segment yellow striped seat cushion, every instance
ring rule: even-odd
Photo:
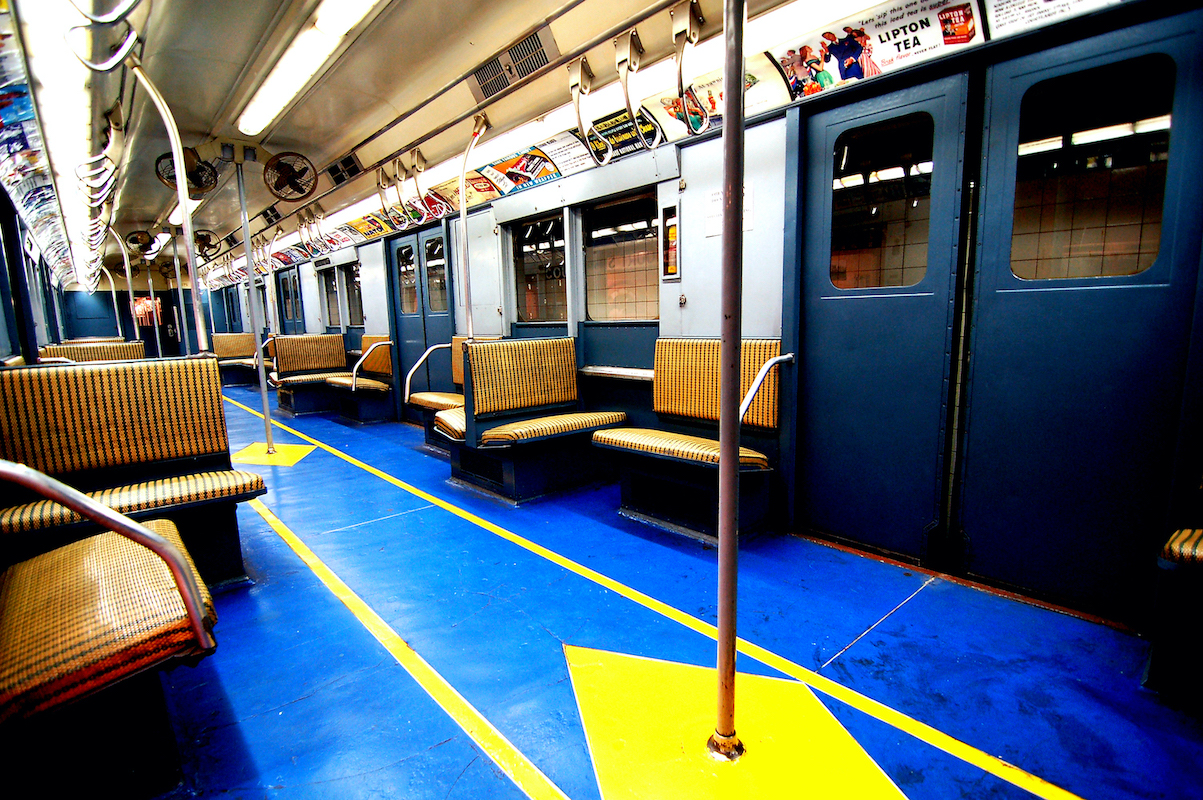
[[[1182,529],[1172,535],[1161,552],[1161,558],[1177,564],[1191,564],[1196,565],[1203,564],[1203,529]]]
[[[19,354],[14,354],[4,359],[3,366],[8,367],[25,366],[25,359]]]
[[[574,402],[577,398],[575,346],[572,338],[507,340],[490,342],[474,341],[467,344],[468,361],[472,379],[474,412],[478,414],[515,409],[538,407]]]
[[[198,473],[156,480],[90,492],[89,496],[121,513],[130,513],[173,506],[261,494],[267,491],[262,477],[253,473],[234,470]],[[16,533],[81,522],[84,517],[51,500],[41,500],[36,502],[0,510],[0,534]]]
[[[719,387],[720,339],[685,339],[661,338],[656,341],[654,360],[653,406],[658,413],[717,421],[719,417]],[[740,391],[741,398],[746,394],[762,365],[780,354],[780,339],[746,339],[742,341]],[[767,376],[744,418],[745,424],[774,429],[778,424],[778,368],[774,367]]]
[[[547,416],[507,424],[490,429],[481,435],[481,445],[494,444],[504,444],[541,439],[570,433],[588,431],[623,423],[626,419],[625,412],[580,412]]]
[[[643,452],[677,460],[717,465],[719,460],[719,441],[707,438],[651,429],[633,428],[621,428],[598,431],[593,436],[594,444],[614,449]],[[740,466],[762,469],[769,469],[768,457],[757,451],[741,446],[739,450]]]
[[[338,371],[318,372],[282,377],[274,376],[274,381],[277,386],[288,386],[315,383],[321,383],[333,378],[338,378],[345,377],[349,382],[352,372],[345,370]]]
[[[240,359],[231,359],[219,361],[219,365],[226,366],[225,365],[246,367],[253,369],[257,369],[257,362],[255,357]],[[265,363],[265,369],[269,372],[274,371],[275,367],[273,361],[269,359]]]
[[[465,408],[461,407],[446,409],[437,412],[434,418],[434,426],[436,430],[455,441],[464,441],[466,433],[466,425]]]
[[[464,395],[460,393],[444,392],[419,392],[410,394],[409,403],[420,407],[438,410],[463,407],[465,403]]]
[[[66,344],[57,345],[51,344],[39,349],[39,355],[43,357],[65,358],[75,362],[106,361],[111,360],[133,360],[145,358],[145,347],[142,341],[123,342],[105,342]]]
[[[116,533],[105,532],[18,563],[0,573],[0,722],[30,715],[77,698],[177,656],[188,656],[203,652],[190,627],[185,608],[167,565],[152,551]],[[143,523],[183,552],[202,595],[204,618],[210,630],[217,619],[211,597],[170,521],[156,520]]]
[[[377,380],[360,376],[356,381],[355,385],[357,391],[369,390],[368,391],[388,392],[391,388],[390,384]],[[352,378],[348,375],[346,376],[337,376],[328,378],[324,381],[329,385],[350,390],[352,387]]]
[[[367,355],[366,359],[360,368],[361,373],[366,372],[392,376],[392,369],[391,345],[378,347],[368,355],[368,352],[374,344],[389,341],[389,337],[381,335],[364,335],[361,340],[361,351]]]
[[[38,367],[19,367],[0,371],[0,457],[53,475],[161,460],[229,452],[218,366],[214,358],[181,358]]]
[[[254,333],[248,332],[242,333],[213,333],[211,337],[213,353],[220,359],[228,359],[252,357],[254,356],[256,346]]]
[[[343,337],[339,334],[283,335],[274,338],[276,364],[279,372],[284,375],[295,372],[346,370],[346,354]]]

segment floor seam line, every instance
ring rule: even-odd
[[[319,535],[344,531],[363,526],[395,518],[403,515],[437,507],[432,504],[427,504],[420,507],[373,519],[338,528],[322,531]]]
[[[847,651],[910,601],[928,586],[936,580],[935,576],[930,577],[909,596],[848,644],[819,667],[819,671],[823,670],[833,662],[840,656]]]

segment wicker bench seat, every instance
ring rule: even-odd
[[[276,368],[269,377],[271,384],[277,388],[278,409],[294,415],[333,410],[337,408],[337,397],[326,382],[328,378],[351,377],[351,372],[347,367],[347,358],[342,334],[303,334],[299,335],[281,335],[273,338]]]
[[[374,422],[394,419],[396,414],[392,394],[393,388],[392,341],[385,335],[364,335],[361,340],[362,355],[349,373],[325,377],[325,382],[334,394],[339,412],[342,416],[361,422]]]
[[[518,503],[560,489],[587,483],[608,476],[607,461],[596,457],[589,444],[592,432],[625,422],[626,412],[580,410],[576,382],[575,346],[572,338],[465,342],[465,407],[439,410],[433,417],[434,430],[449,442],[453,477],[500,494]]]
[[[100,361],[127,360],[145,359],[145,344],[141,341],[100,341],[98,342],[79,342],[59,344],[50,344],[39,348],[39,359],[67,360],[74,363]]]
[[[614,428],[593,433],[593,444],[616,457],[621,476],[621,514],[706,541],[717,536],[719,443],[717,439],[719,339],[657,339],[654,358],[653,407],[666,429]],[[778,447],[776,432],[778,412],[778,367],[773,367],[743,419],[749,430],[742,433],[755,447],[739,447],[740,500],[739,519],[741,533],[768,523],[772,509],[772,469]],[[780,340],[750,339],[742,341],[741,396],[748,392],[761,366],[780,354]]]
[[[0,458],[28,465],[136,517],[161,516],[174,522],[205,580],[212,584],[245,578],[236,514],[236,504],[267,492],[260,475],[232,469],[218,369],[215,358],[177,358],[13,368],[0,371]],[[20,488],[5,492],[4,508],[0,508],[0,536],[8,563],[88,535],[95,528],[60,506]]]
[[[256,382],[255,368],[256,336],[250,332],[237,332],[233,333],[211,333],[211,344],[213,353],[217,357],[223,385],[243,385]]]

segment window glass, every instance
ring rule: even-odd
[[[1151,267],[1158,253],[1168,152],[1175,67],[1168,55],[1152,55],[1041,82],[1029,88],[1022,99],[1010,265],[1015,276],[1029,280],[1122,276],[1138,274]]]
[[[399,273],[401,296],[401,307],[402,313],[410,314],[418,313],[417,278],[415,251],[413,245],[405,244],[399,247],[397,251],[397,262]]]
[[[360,277],[360,266],[358,262],[343,267],[344,278],[347,294],[348,316],[348,324],[352,326],[364,326],[364,321]]]
[[[567,319],[567,299],[565,277],[565,246],[562,214],[557,216],[518,224],[513,228],[513,254],[518,317],[519,321],[563,321]]]
[[[918,113],[843,132],[836,142],[834,157],[830,280],[839,289],[912,286],[920,282],[926,274],[930,192],[933,164],[934,121],[928,113]]]
[[[658,208],[655,195],[646,195],[586,208],[583,213],[585,246],[587,317],[592,320],[625,319],[658,320],[659,287],[658,282]]]
[[[283,308],[283,314],[284,318],[290,320],[294,319],[293,306],[293,297],[289,277],[287,273],[282,273],[278,282],[278,291]]]
[[[227,326],[227,331],[242,331],[241,313],[239,293],[236,286],[230,286],[222,290],[223,294],[223,306],[225,314]]]
[[[327,270],[320,273],[322,282],[326,313],[326,325],[331,327],[340,326],[341,322],[335,270]]]
[[[443,237],[429,239],[424,245],[428,304],[431,311],[439,312],[447,310],[446,264]]]

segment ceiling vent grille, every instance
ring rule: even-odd
[[[261,215],[264,223],[270,226],[279,222],[282,217],[275,205],[273,205],[266,208]]]
[[[327,168],[327,172],[336,187],[341,184],[362,173],[362,169],[353,153]]]
[[[467,82],[477,102],[483,102],[515,84],[531,76],[548,65],[561,55],[549,27],[545,26],[481,65]]]

